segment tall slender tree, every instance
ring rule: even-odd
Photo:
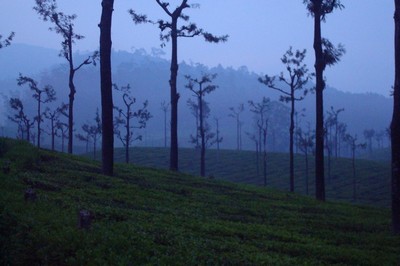
[[[195,97],[197,98],[199,109],[199,121],[198,134],[200,137],[201,144],[200,149],[201,147],[200,166],[200,175],[204,177],[205,175],[205,161],[206,143],[207,139],[206,138],[207,128],[205,119],[206,119],[205,115],[203,110],[204,104],[203,105],[205,95],[210,93],[215,90],[218,86],[212,84],[213,80],[216,78],[216,74],[210,75],[212,74],[203,74],[201,78],[193,78],[189,75],[184,76],[188,80],[188,84],[186,86],[190,91],[194,93]]]
[[[64,152],[65,150],[65,139],[68,139],[68,124],[60,121],[59,120],[56,124],[56,136],[61,138],[61,151]]]
[[[34,9],[39,15],[43,21],[50,21],[54,26],[49,29],[62,36],[62,40],[61,44],[62,48],[59,54],[60,57],[64,57],[67,61],[69,66],[69,77],[68,81],[70,93],[69,94],[69,107],[68,124],[69,128],[68,149],[68,153],[73,153],[73,131],[74,119],[73,110],[76,91],[76,87],[74,82],[74,78],[77,71],[83,67],[84,65],[95,64],[98,56],[98,52],[94,52],[93,55],[89,56],[82,62],[78,65],[75,65],[73,51],[73,47],[76,41],[84,38],[85,37],[74,32],[74,21],[77,17],[75,14],[71,15],[67,15],[57,10],[57,4],[56,0],[35,0],[36,6],[35,4]]]
[[[338,137],[339,129],[338,124],[339,126],[338,116],[340,112],[344,111],[344,108],[343,108],[336,110],[331,106],[331,110],[326,112],[327,116],[324,122],[325,136],[325,147],[327,151],[328,163],[327,162],[328,168],[328,181],[330,181],[332,176],[331,175],[331,160],[334,150],[335,152],[335,156],[337,159],[338,149]]]
[[[12,116],[8,116],[9,119],[14,122],[17,123],[19,130],[21,130],[21,134],[22,140],[24,137],[24,132],[26,132],[26,139],[29,143],[31,139],[31,130],[34,125],[35,121],[34,119],[29,119],[27,115],[24,110],[24,107],[22,101],[18,98],[10,98],[9,102],[11,109],[15,110],[16,113]]]
[[[89,151],[89,143],[90,139],[89,130],[84,130],[88,128],[87,127],[83,127],[86,125],[84,125],[83,124],[82,129],[86,134],[79,133],[74,136],[80,141],[85,143],[85,152],[88,153]]]
[[[232,112],[229,115],[229,117],[231,117],[235,119],[236,121],[236,126],[237,146],[237,150],[241,150],[241,144],[242,142],[241,137],[241,133],[242,121],[240,120],[240,116],[241,114],[244,110],[244,104],[242,103],[241,102],[237,108],[233,107],[231,107],[228,109]]]
[[[148,120],[152,117],[150,113],[147,109],[148,101],[143,102],[143,107],[138,109],[134,111],[132,108],[135,103],[136,103],[136,99],[131,95],[131,89],[130,85],[119,87],[115,84],[114,85],[115,90],[122,92],[122,97],[125,107],[124,105],[125,110],[119,107],[115,106],[114,108],[118,112],[118,116],[115,119],[115,133],[120,140],[123,144],[125,148],[125,162],[129,164],[129,153],[130,145],[133,141],[138,140],[142,140],[142,135],[134,136],[134,129],[140,129],[145,128]],[[123,134],[119,128],[121,126],[125,127],[125,131]],[[132,119],[136,118],[137,122],[135,125],[132,120]]]
[[[220,125],[219,127],[220,118],[216,117],[214,117],[214,119],[216,126],[216,139],[215,141],[217,145],[217,166],[219,165],[220,149],[220,143],[222,143],[223,139],[223,138],[220,134]]]
[[[357,135],[346,134],[345,139],[345,140],[349,145],[351,150],[353,177],[352,175],[353,181],[353,201],[357,201],[357,188],[356,169],[356,164],[355,158],[356,150],[362,148],[360,149],[364,149],[366,147],[366,143],[358,143],[358,140]]]
[[[86,152],[88,152],[88,145],[90,138],[93,142],[93,157],[94,161],[96,159],[97,143],[101,134],[102,134],[102,124],[99,113],[99,110],[97,109],[93,124],[86,123],[82,125],[82,129],[85,134],[86,135],[78,134],[76,135],[80,141],[86,141]]]
[[[170,170],[174,171],[178,171],[178,101],[180,96],[177,90],[178,62],[178,38],[189,38],[199,36],[204,36],[205,41],[213,43],[225,42],[228,38],[228,35],[220,36],[216,36],[200,28],[194,23],[189,22],[190,18],[189,16],[184,14],[183,11],[192,7],[188,4],[188,0],[182,0],[179,6],[174,9],[170,9],[170,3],[167,1],[155,0],[156,2],[170,19],[171,20],[167,21],[160,19],[156,23],[161,31],[160,35],[160,39],[163,43],[171,40],[172,44],[171,63],[170,71],[171,73],[169,82],[170,86],[171,120],[171,136],[170,159]],[[136,24],[149,22],[155,23],[152,21],[147,19],[146,15],[139,15],[133,10],[129,10],[133,20]],[[181,20],[187,24],[184,25],[178,28],[178,21]]]
[[[290,191],[294,193],[294,143],[295,121],[295,102],[303,100],[308,91],[308,90],[304,88],[311,76],[308,72],[308,68],[303,62],[306,55],[306,50],[301,51],[297,49],[294,53],[291,46],[286,52],[281,59],[282,63],[284,64],[289,75],[287,79],[282,72],[279,77],[279,81],[283,82],[289,89],[283,89],[275,83],[275,77],[271,77],[267,75],[263,78],[259,78],[259,81],[268,87],[278,91],[282,94],[280,98],[281,101],[291,104],[290,120],[289,135],[289,144],[290,158],[289,162],[290,184]]]
[[[304,153],[305,163],[305,183],[306,195],[310,194],[309,193],[309,161],[308,157],[310,153],[311,153],[314,146],[314,140],[315,136],[311,131],[309,123],[307,131],[303,131],[302,128],[298,128],[296,132],[298,136],[299,146],[300,150]]]
[[[325,85],[323,73],[326,67],[326,66],[333,65],[338,62],[345,51],[342,45],[339,45],[337,49],[330,41],[322,37],[321,26],[321,22],[325,22],[326,16],[331,13],[336,9],[341,9],[345,6],[342,5],[340,0],[302,0],[306,5],[309,12],[314,19],[314,41],[313,45],[315,53],[315,69],[316,85],[315,89],[316,95],[316,144],[315,165],[316,187],[316,198],[321,201],[325,201],[325,186],[324,163],[324,123],[323,92]]]
[[[100,29],[100,57],[101,89],[102,120],[102,173],[111,176],[113,175],[114,161],[114,138],[113,115],[112,79],[111,62],[111,55],[112,41],[111,37],[112,15],[114,3],[114,0],[102,0],[102,9],[101,20],[99,25]]]
[[[393,113],[391,125],[391,147],[392,165],[391,163],[392,180],[391,184],[392,188],[392,219],[393,233],[399,235],[400,233],[400,0],[395,0],[395,11],[394,15],[395,31],[394,35],[395,43],[394,49],[395,53],[395,78],[393,90],[393,99],[394,103],[393,108]]]
[[[335,157],[338,158],[339,150],[339,139],[340,123],[338,117],[340,113],[344,111],[344,108],[342,108],[335,110],[333,106],[331,106],[330,111],[327,112],[328,118],[327,116],[327,120],[331,121],[329,123],[333,129],[334,130],[334,134],[330,134],[332,145],[333,143],[333,148],[335,152]]]
[[[271,107],[270,104],[271,102],[269,98],[264,97],[260,103],[255,103],[249,100],[250,110],[255,116],[255,120],[257,128],[258,134],[258,140],[257,142],[259,146],[257,151],[261,152],[263,149],[263,170],[264,186],[268,185],[267,184],[267,149],[266,151],[267,143],[268,118],[267,114]]]
[[[44,115],[50,122],[50,132],[48,133],[51,137],[51,148],[53,152],[55,149],[55,139],[57,127],[57,123],[59,122],[59,116],[67,111],[68,107],[68,105],[64,103],[61,103],[61,105],[55,109],[53,110],[51,110],[48,106],[46,109]]]
[[[341,157],[342,146],[342,142],[343,142],[347,133],[347,124],[343,123],[344,122],[339,122],[338,125],[338,157]]]
[[[48,85],[41,89],[38,85],[38,82],[31,78],[26,76],[23,76],[20,74],[18,79],[17,80],[18,85],[21,86],[25,84],[28,84],[29,88],[31,89],[33,93],[32,97],[37,101],[37,115],[35,118],[35,120],[37,124],[37,145],[39,149],[41,146],[41,134],[42,130],[41,127],[41,123],[43,119],[44,112],[41,111],[42,104],[50,102],[56,100],[56,93],[52,86]]]
[[[296,110],[294,114],[295,118],[295,128],[294,126],[295,132],[297,132],[298,129],[301,128],[300,124],[302,123],[301,118],[305,118],[306,108],[302,108],[302,109],[298,111]],[[295,135],[294,140],[296,149],[295,153],[298,153],[299,145],[298,135],[296,134]]]
[[[364,137],[368,142],[368,144],[369,154],[372,155],[373,144],[372,140],[374,139],[376,133],[374,129],[366,129],[363,131]]]

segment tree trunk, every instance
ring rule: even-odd
[[[266,146],[267,130],[265,129],[263,129],[263,150],[264,148],[263,157],[263,170],[264,182],[264,186],[267,186],[267,150]]]
[[[205,143],[205,138],[204,125],[203,108],[202,91],[201,86],[200,84],[199,109],[200,132],[201,142],[201,149],[200,168],[200,174],[203,178],[205,175],[205,148],[206,150]]]
[[[316,149],[315,164],[316,186],[316,199],[321,201],[325,201],[325,187],[324,164],[324,134],[323,111],[323,90],[325,86],[323,78],[324,65],[324,61],[322,49],[321,24],[321,9],[322,1],[315,1],[314,6],[314,40],[315,60],[316,82]]]
[[[130,127],[130,105],[127,105],[127,115],[126,130],[125,147],[125,161],[128,165],[130,159],[129,156],[129,150],[131,138]]]
[[[259,144],[256,140],[255,145],[256,143],[256,162],[257,176],[259,176],[260,172],[259,167],[260,169],[259,164]]]
[[[26,140],[30,143],[30,127],[28,123],[27,128],[27,136]]]
[[[164,114],[164,146],[166,149],[167,145],[167,112],[165,109]]]
[[[335,123],[335,140],[334,144],[335,150],[335,157],[337,160],[338,156],[338,121],[336,118]]]
[[[63,130],[62,133],[62,153],[64,153],[64,152],[65,148],[64,150],[65,146],[65,138]]]
[[[394,16],[395,26],[395,77],[393,99],[394,97],[394,104],[392,121],[391,126],[391,135],[392,171],[392,215],[393,233],[399,235],[400,233],[400,0],[395,0],[395,12]]]
[[[113,118],[112,80],[111,63],[111,49],[112,45],[111,34],[112,16],[114,0],[102,0],[102,8],[101,21],[99,26],[100,28],[100,58],[101,80],[101,92],[102,114],[102,170],[103,174],[111,176],[113,175],[114,145]]]
[[[38,138],[37,141],[37,147],[40,148],[41,146],[40,140],[41,136],[41,92],[39,92],[38,99],[38,104],[37,125]]]
[[[54,118],[52,118],[51,123],[51,143],[52,151],[56,150],[55,149],[55,133]]]
[[[94,136],[93,139],[93,160],[96,160],[96,152],[97,140],[97,136]]]
[[[219,162],[220,146],[219,130],[219,122],[217,118],[216,120],[216,135],[217,143],[216,141],[217,145],[217,167],[219,167]]]
[[[68,125],[69,130],[68,137],[68,153],[72,154],[73,152],[73,108],[74,98],[76,91],[76,89],[74,83],[74,78],[75,72],[73,64],[72,47],[72,36],[69,36],[68,40],[69,58],[69,64],[70,68],[69,75],[69,87],[70,91],[69,96],[69,104]],[[72,33],[72,28],[71,31]]]
[[[352,158],[352,162],[353,178],[353,200],[355,203],[357,199],[357,195],[356,178],[355,161],[355,140],[353,143]]]
[[[237,124],[237,150],[240,150],[240,124],[239,115],[237,115],[237,122],[236,120]]]
[[[290,150],[290,192],[294,192],[294,119],[295,105],[294,90],[292,87],[291,98],[291,105],[290,124],[289,134],[290,136],[289,148]]]
[[[305,150],[306,148],[305,155],[305,163],[306,169],[305,176],[306,174],[305,179],[306,196],[307,195],[309,194],[309,187],[308,183],[309,175],[309,170],[308,157],[308,153],[307,149],[308,149],[306,146]]]
[[[177,83],[178,65],[177,50],[178,52],[177,31],[177,21],[178,17],[172,17],[172,32],[171,36],[172,42],[172,48],[171,65],[170,69],[171,73],[170,80],[171,112],[171,136],[170,159],[170,170],[174,171],[178,171],[178,105],[179,95],[177,92]]]
[[[242,150],[242,122],[239,121],[239,150]]]

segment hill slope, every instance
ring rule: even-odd
[[[28,144],[9,140],[0,139],[0,160],[3,165],[9,162],[11,166],[11,173],[0,172],[0,257],[2,265],[37,265],[41,264],[60,265],[103,265],[156,264],[193,265],[216,264],[321,265],[397,265],[400,261],[398,250],[400,239],[390,236],[390,216],[387,210],[330,203],[320,203],[305,197],[277,192],[270,190],[201,179],[181,174],[117,164],[115,177],[106,177],[100,174],[100,167],[98,163],[81,158],[38,150]],[[86,230],[77,228],[77,212],[83,209],[89,210],[93,219],[90,229]],[[36,201],[24,201],[24,191],[30,187],[37,191]]]
[[[389,163],[364,160],[356,160],[356,200],[353,196],[353,172],[351,159],[341,158],[331,158],[331,171],[329,171],[328,159],[326,159],[326,194],[328,200],[336,200],[389,208],[391,203],[390,184],[391,180]],[[220,150],[219,152],[209,149],[206,154],[206,174],[220,180],[261,186],[264,185],[261,157],[259,159],[259,169],[257,173],[256,153],[251,151]],[[285,153],[267,153],[267,186],[284,191],[289,191],[289,155]],[[169,169],[169,149],[161,148],[134,147],[130,151],[131,162],[137,165],[162,169]],[[181,172],[199,176],[200,151],[193,149],[180,149],[179,158]],[[305,159],[304,155],[296,154],[295,159],[295,193],[307,194]],[[315,195],[314,157],[309,156],[308,195]],[[125,154],[123,149],[116,149],[115,156],[116,161],[124,162]]]

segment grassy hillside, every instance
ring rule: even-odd
[[[252,186],[241,185],[205,179],[159,170],[117,164],[115,177],[106,177],[100,174],[100,163],[82,158],[39,150],[25,143],[0,139],[0,164],[5,165],[9,162],[12,170],[8,173],[0,172],[0,265],[127,265],[155,264],[168,265],[367,265],[400,265],[400,238],[390,236],[390,214],[387,209],[364,207],[335,203],[319,203],[310,198]],[[77,229],[77,214],[81,209],[89,210],[93,219],[90,229]],[[24,190],[31,187],[37,192],[37,198],[34,202],[24,200]]]
[[[207,156],[206,167],[207,175],[211,175],[220,180],[257,185],[263,185],[262,169],[260,164],[259,174],[257,172],[255,152],[247,151],[222,150],[218,153],[214,150],[207,150]],[[390,163],[364,160],[357,160],[356,165],[357,187],[357,196],[356,203],[365,204],[382,207],[390,207]],[[326,161],[326,193],[328,199],[350,202],[354,202],[353,195],[353,180],[352,163],[350,159],[332,158],[330,178],[328,172],[328,165]],[[289,154],[272,153],[267,156],[267,183],[269,187],[285,191],[289,191]],[[169,149],[159,148],[148,148],[136,147],[131,150],[131,160],[134,164],[162,169],[168,169],[169,155]],[[180,171],[199,176],[199,151],[194,149],[180,149]],[[302,194],[306,194],[305,156],[295,155],[295,191]],[[309,173],[308,186],[310,195],[315,195],[314,158],[309,157]],[[124,162],[125,155],[123,149],[117,149],[115,156],[116,161]]]

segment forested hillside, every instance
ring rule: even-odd
[[[220,148],[236,148],[236,131],[231,129],[236,127],[235,120],[231,117],[229,108],[245,104],[241,119],[242,149],[253,149],[254,144],[247,135],[255,133],[253,115],[249,110],[248,101],[260,102],[263,97],[269,97],[273,101],[279,101],[279,94],[263,85],[257,80],[261,73],[253,73],[244,66],[237,69],[220,65],[211,67],[191,62],[181,62],[178,80],[178,89],[181,96],[179,103],[179,128],[180,146],[192,147],[189,136],[195,133],[196,125],[195,119],[187,104],[188,99],[194,99],[190,91],[185,88],[186,82],[184,75],[199,76],[203,73],[216,73],[217,77],[214,82],[218,87],[206,100],[209,104],[210,110],[208,121],[213,130],[216,131],[215,118],[219,119],[219,130],[223,140]],[[112,58],[113,64],[114,82],[120,86],[131,85],[133,94],[136,99],[136,107],[141,106],[144,101],[149,100],[148,108],[153,117],[148,122],[147,127],[137,133],[143,136],[143,140],[135,142],[135,145],[155,146],[164,146],[164,116],[160,102],[169,101],[169,62],[157,48],[150,53],[140,49],[132,52],[114,51]],[[7,101],[9,97],[18,95],[23,98],[27,110],[33,111],[33,102],[28,88],[18,87],[16,81],[19,72],[35,77],[43,86],[49,84],[57,91],[57,101],[50,106],[57,106],[61,102],[67,102],[68,90],[66,83],[68,79],[68,68],[55,56],[59,51],[24,45],[14,45],[0,53],[0,68],[7,69],[0,74],[0,86],[3,95],[1,123],[3,135],[16,136],[16,127],[6,119],[10,112]],[[344,108],[338,119],[347,125],[348,133],[358,134],[360,140],[363,140],[363,130],[373,129],[377,132],[385,131],[389,124],[392,103],[389,98],[376,94],[369,93],[357,94],[340,91],[340,88],[330,88],[328,80],[328,87],[325,91],[325,107],[328,112],[332,106],[335,110]],[[82,68],[76,75],[76,129],[78,134],[83,123],[91,122],[100,103],[99,66]],[[289,109],[287,104],[279,103],[275,111],[270,112],[271,127],[268,139],[268,149],[272,151],[287,151]],[[307,128],[308,123],[314,124],[315,100],[313,95],[308,95],[303,102],[297,102],[297,127]],[[122,105],[122,97],[114,90],[115,105]],[[388,146],[388,138],[384,137],[380,145]],[[79,52],[77,58],[85,58],[88,53]],[[382,95],[389,95],[387,88],[382,88]],[[376,149],[379,145],[374,139],[373,145]],[[30,57],[26,64],[22,59]],[[312,82],[308,84],[309,89],[314,86]],[[276,73],[267,73],[271,75],[280,73],[278,69]],[[75,145],[85,145],[76,141]],[[62,144],[57,139],[58,147]],[[44,139],[43,143],[50,143]]]

